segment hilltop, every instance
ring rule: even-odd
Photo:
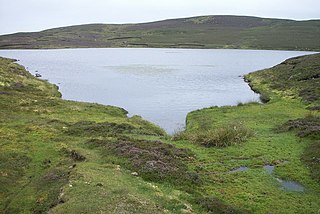
[[[147,23],[133,24],[93,24],[64,27],[29,33],[18,33],[0,36],[0,49],[20,49],[65,48],[97,48],[120,47],[139,47],[162,48],[228,48],[251,49],[303,50],[320,51],[320,20],[299,21],[280,19],[275,19],[241,16],[223,16],[205,16],[165,20]]]

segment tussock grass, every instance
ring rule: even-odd
[[[176,134],[173,138],[175,140],[189,140],[194,143],[207,147],[226,147],[234,145],[239,144],[245,141],[250,137],[254,135],[253,131],[247,128],[244,124],[240,123],[231,123],[231,124],[216,128],[205,131],[182,132]]]

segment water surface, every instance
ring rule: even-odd
[[[269,174],[273,176],[280,184],[283,189],[289,191],[300,192],[304,192],[305,190],[304,186],[303,186],[297,182],[288,180],[284,180],[276,177],[274,177],[273,172],[275,168],[275,166],[273,165],[265,165],[264,168],[267,172]]]
[[[288,58],[301,55],[310,54],[310,52],[278,51],[246,50],[210,50],[188,49],[118,49],[72,49],[50,50],[0,50],[0,56],[15,58],[33,74],[37,71],[46,79],[58,85],[64,99],[92,102],[122,107],[129,111],[129,115],[138,115],[161,126],[170,133],[180,129],[184,126],[186,114],[191,111],[209,106],[235,105],[239,102],[258,101],[258,95],[251,91],[247,84],[242,79],[243,74],[273,66]]]

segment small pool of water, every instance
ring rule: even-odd
[[[305,188],[300,184],[298,182],[286,180],[283,180],[274,176],[273,173],[275,166],[273,165],[265,165],[264,168],[268,174],[272,175],[279,183],[283,189],[288,191],[303,192],[305,191]]]
[[[276,166],[270,165],[266,165],[263,167],[267,172],[268,174],[272,174],[275,167]]]
[[[236,172],[238,172],[245,171],[249,169],[249,167],[242,166],[236,169],[228,171],[231,173]]]

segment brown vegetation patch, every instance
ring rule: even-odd
[[[189,171],[187,166],[183,161],[189,160],[194,158],[190,150],[177,148],[173,145],[164,143],[160,141],[155,141],[128,139],[118,139],[114,141],[108,141],[93,139],[88,142],[89,145],[93,145],[104,149],[102,150],[109,155],[114,155],[118,157],[123,158],[125,166],[129,167],[129,169],[136,171],[144,178],[148,180],[159,181],[169,181],[175,183],[184,184],[188,183],[193,184],[198,184],[201,182],[199,176],[195,173]]]

